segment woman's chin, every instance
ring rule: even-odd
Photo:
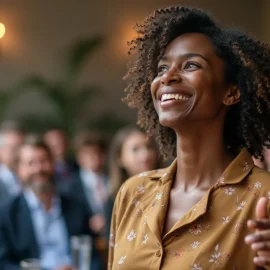
[[[175,130],[176,129],[180,127],[185,121],[185,117],[172,117],[174,118],[168,117],[159,117],[159,122],[162,126],[170,128]]]

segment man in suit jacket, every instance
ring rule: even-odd
[[[42,226],[35,224],[33,210],[33,205],[29,205],[29,201],[25,194],[21,194],[0,209],[0,270],[19,270],[19,262],[24,259],[31,258],[37,258],[41,260],[42,269],[51,270],[57,269],[66,270],[71,270],[72,261],[69,244],[69,240],[72,235],[81,235],[90,234],[88,223],[88,212],[81,202],[64,196],[59,196],[60,208],[60,214],[50,226],[54,228],[55,232],[51,232],[47,231],[46,239],[42,239],[42,235],[37,236],[37,229]],[[61,236],[57,235],[60,231]]]
[[[105,140],[103,139],[101,135],[93,133],[85,133],[78,137],[76,145],[76,154],[77,162],[79,166],[79,172],[75,175],[73,185],[71,186],[71,190],[75,194],[75,190],[79,192],[77,194],[83,194],[85,200],[89,206],[95,214],[104,214],[104,205],[107,199],[108,195],[108,179],[104,172],[105,170],[106,153],[106,149],[107,149]]]
[[[99,231],[102,236],[104,234],[105,222],[105,206],[108,196],[108,179],[104,172],[105,168],[106,154],[106,143],[101,135],[94,133],[85,133],[76,138],[76,152],[77,162],[80,168],[78,173],[74,174],[73,182],[70,186],[70,194],[74,197],[82,199],[87,204],[89,208],[95,215],[90,224],[92,228]]]
[[[19,270],[19,262],[24,259],[31,258],[39,258],[42,269],[55,270],[72,270],[72,260],[69,242],[70,236],[86,234],[93,235],[89,228],[88,221],[91,214],[84,203],[75,199],[57,194],[53,177],[53,166],[52,157],[48,147],[41,141],[34,139],[23,144],[18,153],[17,168],[17,174],[22,183],[23,189],[22,193],[1,207],[0,212],[0,270]]]

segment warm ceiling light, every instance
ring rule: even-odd
[[[2,23],[0,23],[0,39],[4,37],[6,30],[5,25]]]

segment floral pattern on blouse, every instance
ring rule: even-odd
[[[112,218],[108,270],[123,269],[130,270],[147,269],[152,270],[165,269],[176,269],[187,270],[218,270],[222,269],[247,270],[255,270],[257,266],[253,265],[253,258],[256,254],[244,242],[244,237],[251,232],[247,228],[247,220],[255,218],[255,206],[261,196],[270,196],[270,174],[254,166],[253,161],[247,150],[243,149],[228,167],[214,186],[209,189],[199,202],[192,207],[173,227],[165,236],[162,232],[169,202],[170,192],[176,170],[176,160],[169,168],[144,173],[127,180],[118,193],[115,203]]]

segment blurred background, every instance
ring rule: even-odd
[[[270,20],[268,15],[270,10],[270,0],[199,0],[177,1],[155,0],[151,1],[139,0],[133,1],[115,0],[111,1],[101,0],[97,1],[85,0],[58,0],[54,1],[32,0],[0,0],[0,22],[4,24],[6,32],[0,41],[0,70],[1,74],[0,89],[0,119],[18,120],[24,123],[24,127],[28,131],[41,133],[52,125],[60,125],[73,135],[75,129],[86,128],[93,128],[111,134],[124,124],[136,122],[135,112],[120,101],[123,96],[124,83],[122,79],[128,62],[127,47],[126,42],[134,36],[133,27],[136,22],[140,22],[154,9],[172,4],[179,4],[196,6],[207,10],[222,23],[228,26],[236,26],[249,32],[263,40],[270,42]]]

